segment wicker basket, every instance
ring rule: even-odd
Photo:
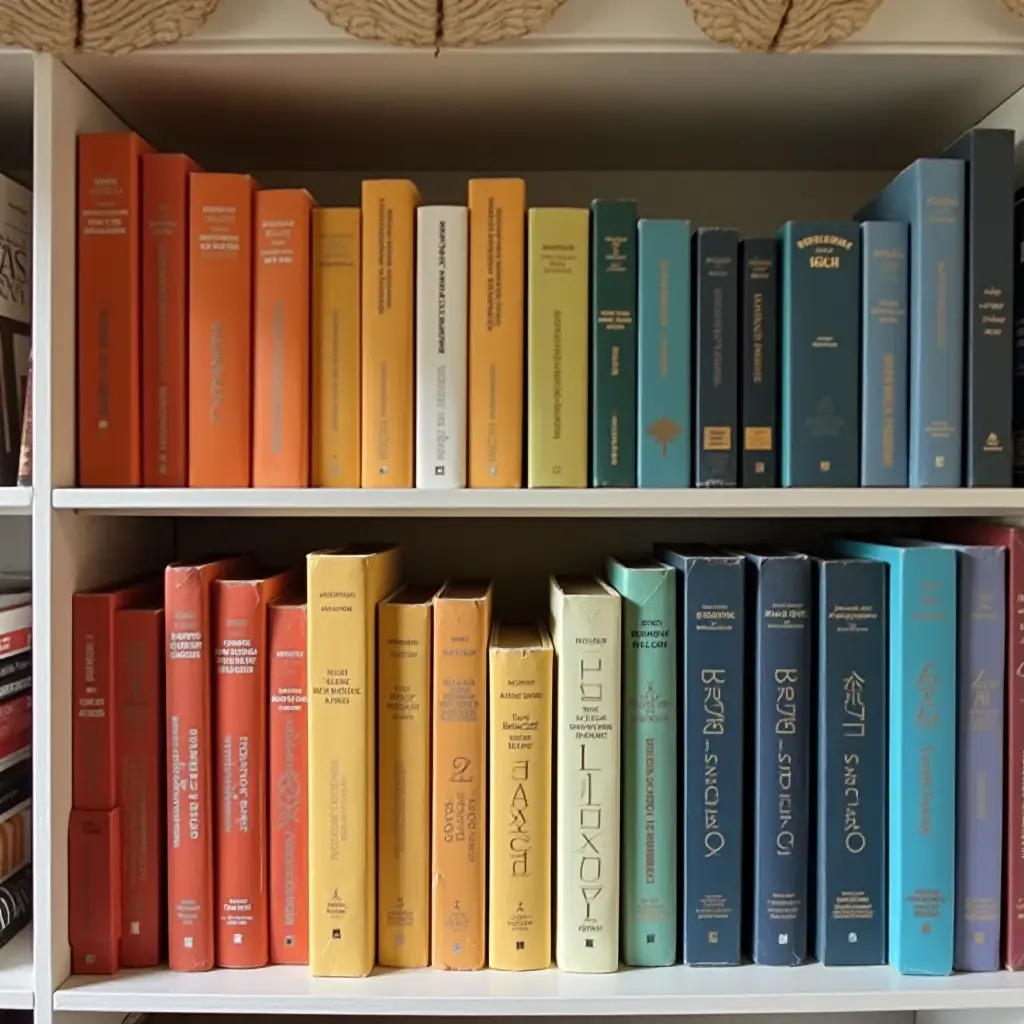
[[[0,0],[0,45],[17,46],[33,50],[57,54],[69,53],[75,49],[78,26],[78,5],[76,0]]]
[[[202,26],[217,6],[218,0],[82,0],[82,19],[79,44],[81,50],[109,54],[122,54],[149,46],[172,43],[193,33]]]

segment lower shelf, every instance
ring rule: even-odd
[[[367,979],[315,979],[303,967],[270,967],[253,971],[221,970],[198,974],[179,974],[165,969],[123,971],[111,978],[73,977],[54,995],[54,1010],[130,1012],[205,1012],[283,1014],[420,1015],[470,1016],[551,1015],[591,1016],[612,1015],[779,1013],[1013,1009],[1024,1009],[1024,975],[1007,972],[939,978],[904,977],[888,968],[827,968],[811,965],[795,968],[668,968],[621,971],[613,975],[571,975],[554,970],[525,974],[486,971],[460,974],[430,970],[379,971]]]
[[[27,926],[0,950],[0,1009],[32,1009],[34,1004],[33,955],[33,939],[31,926]]]

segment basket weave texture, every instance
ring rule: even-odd
[[[217,7],[218,0],[81,0],[81,20],[79,48],[86,51],[116,55],[155,45],[173,43],[193,33],[202,26]]]
[[[74,0],[0,0],[0,44],[57,54],[69,53],[75,49],[78,25],[78,3]]]

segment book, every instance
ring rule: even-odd
[[[740,328],[740,390],[742,442],[740,481],[743,487],[777,487],[779,483],[778,447],[779,443],[778,372],[779,355],[778,322],[779,265],[777,240],[773,238],[746,238],[741,241],[739,254],[740,262],[741,321]]]
[[[1013,303],[1014,230],[1012,217],[1015,177],[1015,135],[1012,129],[972,128],[948,147],[942,156],[965,161],[966,279],[964,310],[966,398],[964,432],[964,484],[976,487],[1009,487],[1012,481],[1013,334],[1012,329]]]
[[[32,646],[32,605],[27,601],[0,610],[0,770],[31,752],[33,723],[32,702],[33,663]]]
[[[883,562],[827,556],[818,560],[817,603],[818,666],[816,872],[816,956],[824,966],[868,966],[886,963],[886,860],[887,634],[887,571]]]
[[[309,963],[308,844],[308,822],[307,629],[307,606],[304,596],[282,596],[268,604],[269,758],[269,825],[268,884],[270,962],[276,964],[305,964]]]
[[[858,390],[860,363],[858,320],[860,309],[860,239],[857,225],[851,221],[789,221],[781,228],[781,361],[782,395],[781,480],[785,487],[856,487],[859,482],[859,413]]]
[[[637,239],[638,203],[634,200],[595,200],[591,204],[591,302],[590,443],[591,487],[636,487],[637,378]]]
[[[469,220],[468,367],[468,478],[470,487],[521,488],[523,480],[524,308],[526,189],[523,179],[470,179],[468,187]]]
[[[361,329],[360,325],[361,209],[357,208],[313,208],[312,215],[311,319],[312,323],[311,377],[312,381],[312,444],[311,481],[313,486],[355,488],[360,486],[361,413],[360,392]]]
[[[486,933],[487,711],[487,645],[490,634],[492,595],[490,582],[448,582],[434,599],[432,738],[431,917],[431,965],[448,970],[479,970],[484,966]]]
[[[1024,188],[1015,192],[1014,215],[1014,248],[1013,347],[1013,482],[1014,487],[1024,486]]]
[[[378,797],[378,962],[385,967],[427,967],[430,961],[430,864],[426,851],[430,849],[431,803],[432,604],[438,587],[402,587],[378,605],[378,662],[379,666],[377,787]]]
[[[675,963],[677,928],[677,877],[676,795],[677,777],[676,656],[676,604],[674,570],[655,560],[630,561],[610,559],[607,566],[608,582],[622,597],[622,832],[623,836],[621,886],[622,961],[628,966],[667,966]]]
[[[688,221],[640,219],[637,229],[637,294],[638,401],[637,484],[641,487],[689,487],[691,478],[690,337],[690,226]]]
[[[808,932],[808,890],[810,751],[812,666],[811,581],[810,560],[803,554],[748,554],[748,601],[754,636],[749,676],[754,689],[753,890],[753,962],[771,966],[795,966],[806,960]]]
[[[137,134],[123,133],[85,133],[78,136],[77,344],[76,348],[78,483],[84,487],[134,487],[142,483],[140,379],[141,360],[140,321],[141,205],[141,158],[150,148]],[[32,206],[31,194],[25,189],[17,202],[28,211],[23,225],[28,229]]]
[[[905,487],[908,482],[908,420],[907,391],[908,350],[909,239],[908,225],[892,221],[866,221],[861,224],[862,291],[861,298],[861,413],[860,486]]]
[[[460,206],[421,206],[417,211],[416,318],[416,487],[434,490],[466,487],[467,415],[467,358],[468,210]]]
[[[71,969],[74,974],[109,975],[117,972],[119,965],[119,947],[121,935],[121,808],[114,807],[107,810],[87,810],[73,808],[70,812],[68,827],[68,940],[71,947]]]
[[[738,483],[739,358],[737,313],[738,305],[738,236],[735,230],[727,228],[699,228],[692,237],[694,286],[693,319],[694,383],[694,486],[736,487]]]
[[[414,484],[414,393],[415,211],[420,199],[413,181],[397,180],[366,180],[362,181],[361,326],[362,350],[361,373],[361,481],[363,487],[409,488]]]
[[[309,487],[310,477],[310,371],[311,233],[312,197],[303,189],[258,190],[255,201],[254,250],[253,434],[252,481],[254,487]]]
[[[376,960],[376,804],[373,780],[376,761],[376,607],[398,584],[400,556],[396,547],[354,545],[334,551],[314,552],[307,556],[308,636],[308,688],[310,970],[315,977],[358,977],[370,974]]]
[[[188,365],[189,369],[189,487],[247,487],[251,486],[253,346],[252,288],[254,235],[253,218],[255,182],[249,175],[196,173],[190,176],[189,323]]]
[[[883,191],[855,216],[857,220],[893,220],[909,223],[910,249],[920,258],[911,258],[909,320],[909,445],[908,478],[910,487],[957,487],[962,483],[964,324],[965,167],[963,161],[948,159],[920,159],[899,174]]]
[[[532,488],[551,487],[585,488],[587,484],[588,392],[588,342],[587,325],[589,270],[589,211],[580,209],[532,208],[528,214],[527,365],[527,485]]]
[[[744,678],[745,674],[745,568],[743,556],[710,551],[658,548],[657,557],[675,570],[679,693],[678,718],[683,756],[679,830],[681,857],[680,889],[682,905],[679,916],[682,962],[689,965],[737,965],[741,964],[745,830],[743,817],[745,756]]]
[[[956,554],[950,549],[897,541],[889,543],[843,540],[837,545],[842,554],[884,561],[889,568],[889,702],[887,915],[888,963],[904,974],[948,976],[953,966],[956,722],[955,677],[957,658],[956,603]]]
[[[32,434],[33,418],[32,414],[33,374],[33,366],[30,352],[28,371],[25,389],[24,407],[17,474],[17,486],[31,486],[33,478],[32,465],[32,457],[33,449]]]
[[[165,800],[165,756],[164,616],[161,595],[144,606],[120,608],[114,612],[115,693],[118,766],[117,804],[121,809],[121,940],[120,965],[126,967],[155,967],[162,963],[166,941],[165,856],[166,833]]]
[[[561,971],[585,973],[613,973],[619,969],[619,942],[621,675],[621,600],[618,593],[601,580],[552,577],[549,587],[551,632],[555,658],[555,745],[556,761],[554,798],[555,828],[555,960]]]
[[[30,863],[32,856],[32,809],[31,805],[32,773],[31,752],[26,750],[15,757],[9,758],[0,775],[0,884]],[[119,850],[112,863],[114,868],[119,869]]]
[[[0,883],[0,939],[0,947],[4,946],[29,923],[32,917],[33,887],[33,876],[32,865],[28,864],[8,879]]]
[[[190,158],[182,154],[145,153],[142,158],[141,265],[142,486],[184,487],[188,485],[188,322],[189,178],[198,168]]]

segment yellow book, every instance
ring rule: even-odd
[[[487,812],[487,656],[491,614],[491,585],[487,582],[448,583],[434,601],[434,668],[433,707],[431,961],[435,967],[452,970],[479,970],[484,966],[486,934],[486,854],[485,843]]]
[[[588,371],[589,211],[585,209],[534,208],[529,211],[528,290],[528,487],[587,488]]]
[[[525,271],[524,249],[526,188],[523,179],[474,179],[469,181],[469,300],[468,477],[470,487],[518,488],[522,486],[522,446],[524,353],[523,298]]]
[[[360,210],[356,208],[318,208],[313,210],[312,313],[313,336],[312,353],[312,485],[318,487],[356,488],[360,486]]]
[[[432,603],[437,587],[404,587],[378,605],[378,656],[379,674],[378,727],[378,963],[388,967],[424,967],[429,964],[430,842],[430,742],[432,651]]]
[[[503,970],[536,970],[550,967],[552,942],[552,741],[553,719],[553,646],[544,626],[494,625],[489,646],[490,693],[490,740],[489,803],[491,808],[489,854],[489,966]]]
[[[412,180],[365,180],[362,184],[362,365],[361,372],[362,446],[361,469],[362,487],[411,488],[414,483],[414,391],[415,219],[420,196]]]
[[[330,552],[317,552],[307,555],[308,624],[307,629],[309,829],[309,946],[311,974],[322,977],[356,977],[368,975],[374,966],[376,949],[376,824],[375,820],[376,614],[377,603],[396,588],[399,571],[399,549],[353,546]]]

